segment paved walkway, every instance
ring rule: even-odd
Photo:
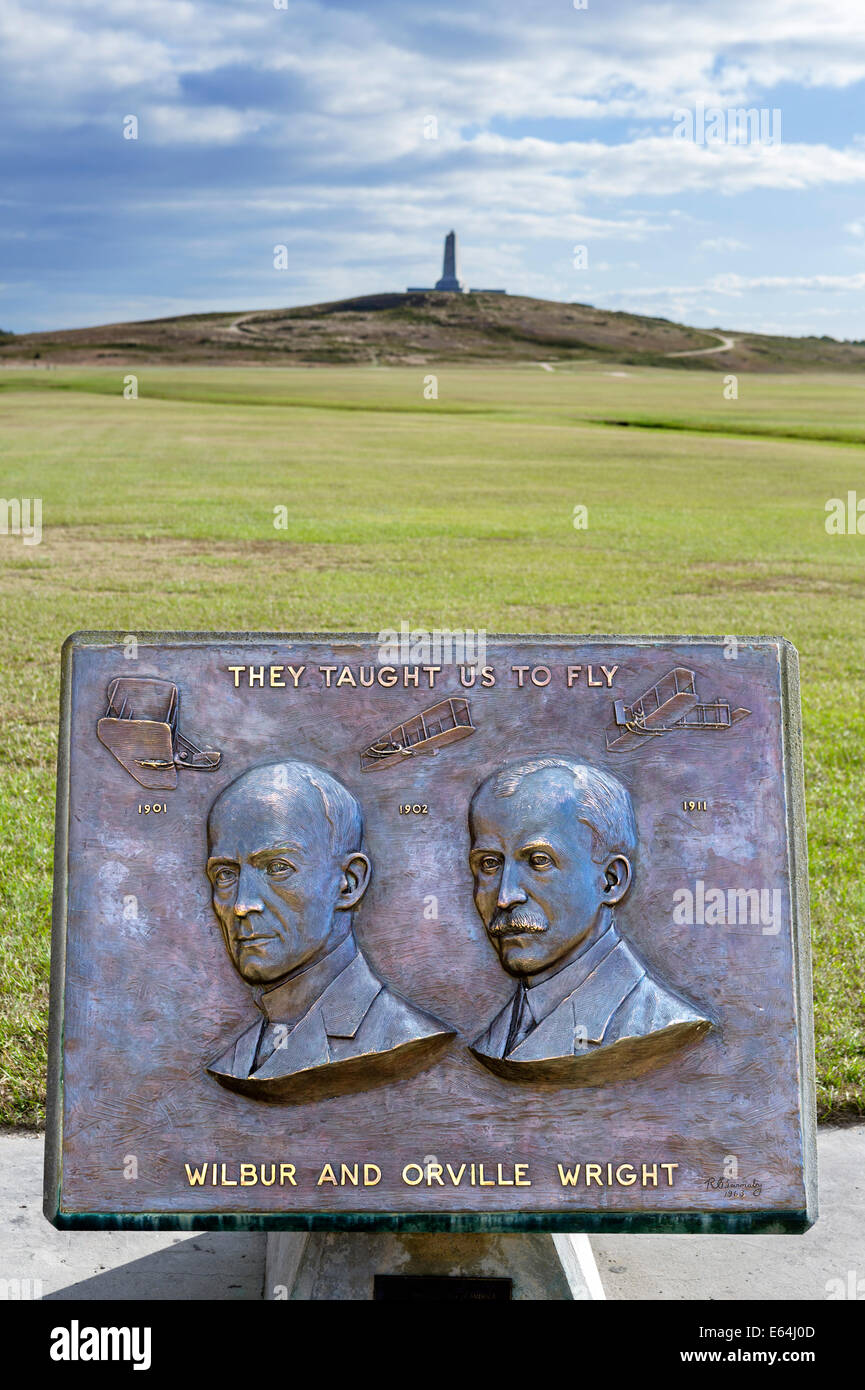
[[[669,352],[663,354],[669,358],[677,358],[694,357],[717,354],[732,350],[737,345],[734,337],[717,332],[711,332],[711,336],[717,337],[720,345],[706,348]]]
[[[53,1299],[151,1299],[226,1300],[261,1299],[264,1281],[265,1237],[262,1233],[201,1233],[59,1232],[42,1215],[42,1135],[0,1132],[0,1297],[33,1288],[33,1281],[41,1281],[41,1297]],[[29,1285],[8,1286],[1,1281],[32,1281]]]
[[[832,1294],[865,1298],[865,1124],[819,1131],[821,1218],[805,1236],[592,1236],[591,1243],[607,1299],[783,1299],[824,1300]],[[264,1234],[182,1233],[56,1232],[41,1212],[42,1136],[8,1132],[0,1134],[0,1298],[19,1295],[40,1282],[39,1296],[51,1299],[171,1299],[256,1300],[262,1297],[265,1268]]]
[[[818,1133],[819,1219],[807,1234],[796,1236],[593,1236],[593,1251],[608,1299],[824,1300],[838,1288],[829,1281],[841,1280],[847,1288],[863,1280],[859,1296],[865,1299],[865,1125],[821,1129]]]

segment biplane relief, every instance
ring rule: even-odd
[[[220,751],[199,748],[192,740],[180,733],[178,726],[179,693],[175,683],[159,678],[118,677],[108,684],[106,714],[97,721],[97,737],[129,774],[143,787],[153,790],[172,790],[176,788],[178,768],[213,771],[220,765]]]
[[[468,702],[464,697],[450,697],[439,702],[402,723],[395,726],[367,746],[360,756],[362,771],[369,771],[387,766],[418,754],[436,754],[440,748],[470,736],[475,731]]]
[[[446,1025],[393,992],[371,969],[355,937],[352,919],[371,877],[371,862],[363,850],[363,818],[359,802],[339,780],[319,767],[298,760],[251,768],[226,787],[213,804],[208,820],[208,875],[212,889],[212,902],[232,965],[251,988],[261,1016],[206,1069],[225,1088],[262,1100],[314,1100],[413,1074],[434,1059],[455,1035]]]
[[[594,767],[561,756],[540,756],[503,765],[474,792],[469,808],[470,854],[475,904],[503,969],[518,982],[514,995],[470,1047],[475,1057],[492,1071],[510,1080],[595,1085],[643,1074],[711,1031],[712,1021],[660,981],[620,934],[614,917],[630,890],[637,843],[636,825],[630,793],[615,777]]]
[[[614,702],[613,723],[606,729],[606,746],[609,751],[622,752],[669,733],[683,731],[726,730],[748,716],[751,711],[743,707],[732,708],[729,701],[719,697],[709,702],[700,701],[696,688],[696,673],[689,668],[675,667],[628,706],[621,698]]]

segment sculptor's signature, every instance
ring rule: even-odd
[[[705,1179],[705,1189],[710,1190],[721,1190],[730,1198],[743,1199],[749,1192],[759,1199],[762,1193],[762,1183],[753,1178],[747,1182],[725,1177]]]

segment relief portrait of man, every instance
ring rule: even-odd
[[[473,1055],[491,1070],[508,1079],[593,1085],[641,1074],[704,1036],[714,1026],[710,1019],[659,980],[619,932],[615,915],[631,889],[637,845],[636,823],[630,793],[613,775],[566,757],[542,756],[509,763],[492,774],[474,791],[469,812],[474,901],[502,968],[517,982],[513,996],[472,1045]]]
[[[355,937],[352,920],[370,881],[371,863],[363,848],[364,827],[360,803],[333,775],[308,763],[293,760],[250,768],[221,792],[209,812],[207,874],[227,953],[236,971],[250,987],[261,1016],[207,1066],[207,1072],[225,1087],[262,1100],[308,1100],[359,1089],[410,1074],[428,1064],[455,1036],[446,1025],[393,992],[371,969]]]

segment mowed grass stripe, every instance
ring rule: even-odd
[[[200,368],[176,369],[138,364],[131,368],[0,368],[0,400],[6,391],[69,392],[114,396],[120,403],[127,374],[135,375],[140,399],[246,406],[270,404],[279,409],[310,410],[322,406],[328,410],[379,414],[467,415],[504,421],[582,423],[600,428],[625,427],[774,438],[823,440],[840,444],[865,443],[861,384],[852,375],[767,374],[735,377],[737,399],[727,399],[729,375],[636,367],[616,371],[590,362],[558,364],[553,372],[540,372],[536,364],[483,369],[444,367],[433,364],[393,368]],[[436,399],[426,398],[430,377],[435,377]]]

